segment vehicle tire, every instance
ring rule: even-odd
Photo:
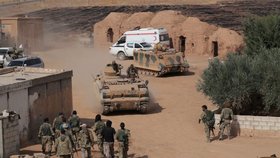
[[[125,60],[126,58],[126,54],[125,56],[124,52],[120,51],[119,53],[118,51],[117,58],[120,60]]]

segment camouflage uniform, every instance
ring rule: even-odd
[[[200,118],[202,121],[204,125],[204,128],[206,136],[207,142],[210,142],[210,131],[213,130],[215,123],[214,113],[212,111],[205,109],[207,110],[203,111],[200,117]]]
[[[95,132],[97,139],[97,143],[100,151],[103,152],[103,145],[102,134],[101,134],[103,129],[105,126],[104,122],[100,121],[99,121],[95,122],[95,123],[93,127],[93,131]]]
[[[65,135],[68,136],[69,139],[73,148],[76,150],[76,145],[74,141],[74,137],[72,133],[71,129],[69,129],[69,127],[65,122],[63,125],[62,123],[61,129],[62,129],[65,131]]]
[[[57,138],[55,144],[55,150],[58,157],[63,158],[71,158],[72,152],[72,147],[69,137],[63,134],[61,134],[60,137]]]
[[[53,122],[53,128],[55,131],[55,138],[57,138],[61,135],[60,134],[61,127],[63,123],[63,116],[59,116],[55,118]]]
[[[220,135],[219,139],[220,141],[223,137],[224,129],[226,128],[227,130],[227,135],[229,140],[230,138],[231,122],[231,121],[233,118],[233,113],[232,109],[228,108],[223,108],[222,113],[221,111],[220,126]]]
[[[127,129],[119,129],[116,134],[116,138],[118,142],[118,146],[119,158],[127,158],[127,152],[129,148],[129,139],[128,139],[130,136],[130,131]]]
[[[72,133],[74,137],[74,143],[78,144],[77,142],[79,138],[78,139],[80,128],[80,120],[79,116],[75,115],[71,115],[69,119],[68,120],[69,123],[71,128]]]
[[[127,70],[127,76],[130,78],[134,78],[138,77],[138,72],[136,68],[132,65],[130,65]]]
[[[91,146],[93,146],[93,142],[94,142],[92,133],[91,133],[89,129],[85,128],[83,128],[79,133],[79,141],[81,149],[82,157],[82,158],[86,158],[86,154],[87,156],[87,158],[91,158]]]
[[[42,152],[45,153],[46,151],[46,145],[48,149],[47,152],[49,155],[51,152],[53,143],[52,142],[52,136],[54,136],[54,133],[50,124],[45,122],[46,123],[44,123],[40,126],[38,136],[41,140],[42,148]]]

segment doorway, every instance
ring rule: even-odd
[[[111,42],[112,44],[113,40],[113,37],[114,33],[112,28],[109,28],[107,31],[107,42]]]
[[[169,42],[170,48],[174,48],[173,43],[173,39],[171,38],[169,38]]]
[[[218,52],[218,42],[216,41],[212,41],[212,45],[213,57],[217,57],[219,55]]]
[[[179,51],[181,52],[185,52],[186,48],[186,37],[182,36],[181,36],[179,38]]]

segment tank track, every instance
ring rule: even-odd
[[[163,75],[164,75],[164,73],[156,71],[154,71],[150,70],[139,68],[137,66],[138,74],[148,75],[146,76],[152,76],[159,77]]]

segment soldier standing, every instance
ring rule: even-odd
[[[50,157],[51,153],[52,147],[53,144],[52,141],[53,141],[52,139],[54,135],[54,133],[50,124],[49,125],[49,120],[50,119],[46,118],[44,119],[44,123],[40,126],[38,136],[39,139],[41,139],[42,148],[42,152],[45,153],[46,151],[46,145],[47,147],[47,153]]]
[[[212,111],[208,110],[206,105],[203,105],[202,108],[202,113],[200,117],[199,122],[200,123],[202,119],[203,125],[204,123],[204,128],[206,136],[206,140],[209,144],[211,142],[210,137],[210,132],[211,130],[214,135],[213,128],[214,130],[215,120],[214,113]]]
[[[231,125],[231,124],[233,117],[233,112],[231,108],[230,108],[231,106],[229,102],[226,102],[224,105],[224,107],[221,113],[220,121],[220,125],[219,140],[222,140],[223,138],[224,129],[226,128],[227,132],[227,136],[229,140],[230,139]]]
[[[94,140],[93,137],[92,133],[91,133],[88,128],[87,130],[87,126],[86,124],[82,124],[81,127],[81,131],[79,133],[80,137],[79,137],[82,156],[82,158],[91,158],[91,148],[93,145]]]
[[[102,122],[101,117],[100,113],[99,115],[98,113],[95,118],[95,122],[93,127],[93,131],[95,132],[97,139],[97,143],[100,151],[103,153],[103,140],[102,135],[101,133],[103,129],[105,126],[104,122]]]
[[[133,64],[132,64],[128,67],[127,72],[127,76],[130,78],[134,78],[138,77],[138,72],[136,68],[135,68]]]
[[[78,116],[76,111],[74,110],[68,120],[72,133],[74,137],[74,141],[77,145],[78,144],[77,142],[80,129],[80,120],[79,116]]]
[[[130,131],[127,129],[125,129],[125,124],[122,122],[120,125],[121,129],[118,130],[116,134],[116,138],[118,142],[119,147],[118,150],[119,154],[119,158],[127,158],[127,154],[129,147],[128,149],[129,144],[129,140],[128,139],[130,135]]]
[[[61,127],[63,123],[63,121],[64,115],[61,111],[58,116],[54,119],[53,124],[53,128],[55,132],[55,138],[58,138],[60,134]]]
[[[65,130],[62,129],[61,131],[61,135],[56,139],[55,146],[55,150],[58,157],[63,158],[71,158],[71,157],[73,154],[72,149],[72,145],[68,136],[66,135],[65,134]]]
[[[68,136],[72,146],[75,151],[76,152],[77,152],[76,145],[74,141],[74,138],[70,128],[69,129],[69,125],[67,123],[63,123],[61,129],[62,130],[66,131],[65,132],[65,135]]]
[[[106,158],[113,158],[114,156],[114,137],[115,133],[116,133],[114,128],[110,127],[112,126],[112,123],[109,119],[107,122],[106,120],[106,125],[102,131],[103,142],[104,154]]]

